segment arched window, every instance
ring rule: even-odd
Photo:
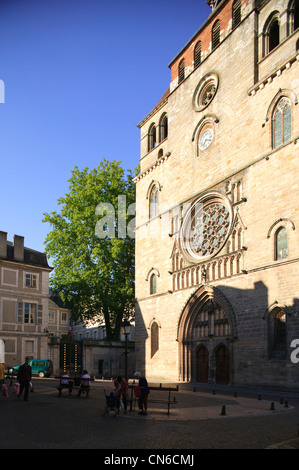
[[[149,198],[149,217],[150,219],[157,216],[158,214],[159,193],[158,187],[155,185],[154,185],[151,190]]]
[[[279,21],[278,18],[275,18],[271,23],[270,27],[269,28],[269,48],[268,52],[272,51],[275,47],[279,45],[280,37],[279,25]]]
[[[273,121],[272,119],[273,125],[272,129],[273,143],[273,148],[276,148],[285,143],[291,140],[291,106],[289,100],[284,97],[280,99],[280,100],[274,110],[273,115]]]
[[[213,50],[217,47],[220,42],[220,20],[217,20],[214,24],[212,30],[212,50]]]
[[[288,242],[287,229],[286,231],[285,227],[282,227],[277,230],[277,231],[275,235],[275,258],[276,260],[283,259],[288,257]]]
[[[178,69],[178,82],[179,84],[184,80],[185,76],[185,63],[184,59],[182,59],[179,64]]]
[[[148,151],[150,151],[154,148],[156,147],[156,129],[155,124],[152,124],[149,129],[148,136]]]
[[[264,55],[266,55],[279,45],[280,41],[280,30],[279,13],[276,11],[271,14],[265,24],[264,31],[264,42],[263,51]]]
[[[150,277],[150,294],[155,294],[157,290],[157,278],[156,274],[153,273]]]
[[[201,41],[198,41],[195,46],[194,51],[194,69],[196,69],[201,63]]]
[[[289,9],[289,34],[292,34],[295,30],[299,28],[299,2],[298,0],[294,0],[290,2]]]
[[[294,6],[293,17],[294,31],[298,29],[299,27],[299,1],[297,0],[296,1]]]
[[[160,119],[159,132],[159,141],[161,142],[168,137],[168,120],[167,115],[165,112]]]
[[[151,358],[153,357],[158,350],[159,348],[159,327],[157,323],[158,322],[153,322],[151,326]]]
[[[241,0],[235,0],[232,7],[232,28],[235,28],[241,21]]]

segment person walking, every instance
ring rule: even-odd
[[[139,380],[139,385],[141,393],[139,398],[138,399],[138,403],[140,411],[138,414],[143,415],[147,415],[148,397],[150,390],[148,386],[148,383],[145,377],[139,372],[135,372],[134,377]]]
[[[29,392],[30,384],[32,376],[32,369],[30,365],[30,358],[26,357],[25,359],[25,363],[20,366],[18,372],[17,378],[20,384],[20,390],[18,395],[17,396],[19,399],[22,394],[22,393],[25,388],[24,397],[24,401],[28,401]]]

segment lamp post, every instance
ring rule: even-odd
[[[128,354],[128,335],[130,334],[131,330],[131,325],[129,321],[125,320],[124,320],[121,325],[121,332],[124,336],[125,334],[125,378],[127,382],[128,368],[127,358]]]

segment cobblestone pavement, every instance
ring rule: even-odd
[[[34,379],[35,392],[30,394],[28,403],[12,394],[13,388],[9,385],[9,398],[0,398],[0,414],[1,418],[0,449],[86,449],[123,450],[142,449],[146,450],[161,449],[183,450],[198,449],[252,449],[299,448],[298,428],[299,416],[299,394],[259,391],[260,398],[256,391],[242,389],[237,391],[229,387],[218,388],[214,394],[211,389],[200,387],[184,387],[174,394],[177,404],[171,407],[170,416],[167,416],[167,406],[149,402],[148,416],[141,416],[136,412],[120,413],[116,418],[112,412],[103,416],[105,408],[105,394],[113,390],[112,382],[104,383],[100,381],[93,383],[89,398],[73,396],[69,397],[65,391],[59,398],[56,387],[58,383],[53,379]],[[160,398],[159,394],[165,398],[165,392],[153,391],[150,398]],[[225,406],[225,415],[221,414]]]

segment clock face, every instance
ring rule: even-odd
[[[201,134],[198,144],[200,150],[204,150],[208,148],[211,143],[213,139],[213,129],[211,128],[207,129]]]

